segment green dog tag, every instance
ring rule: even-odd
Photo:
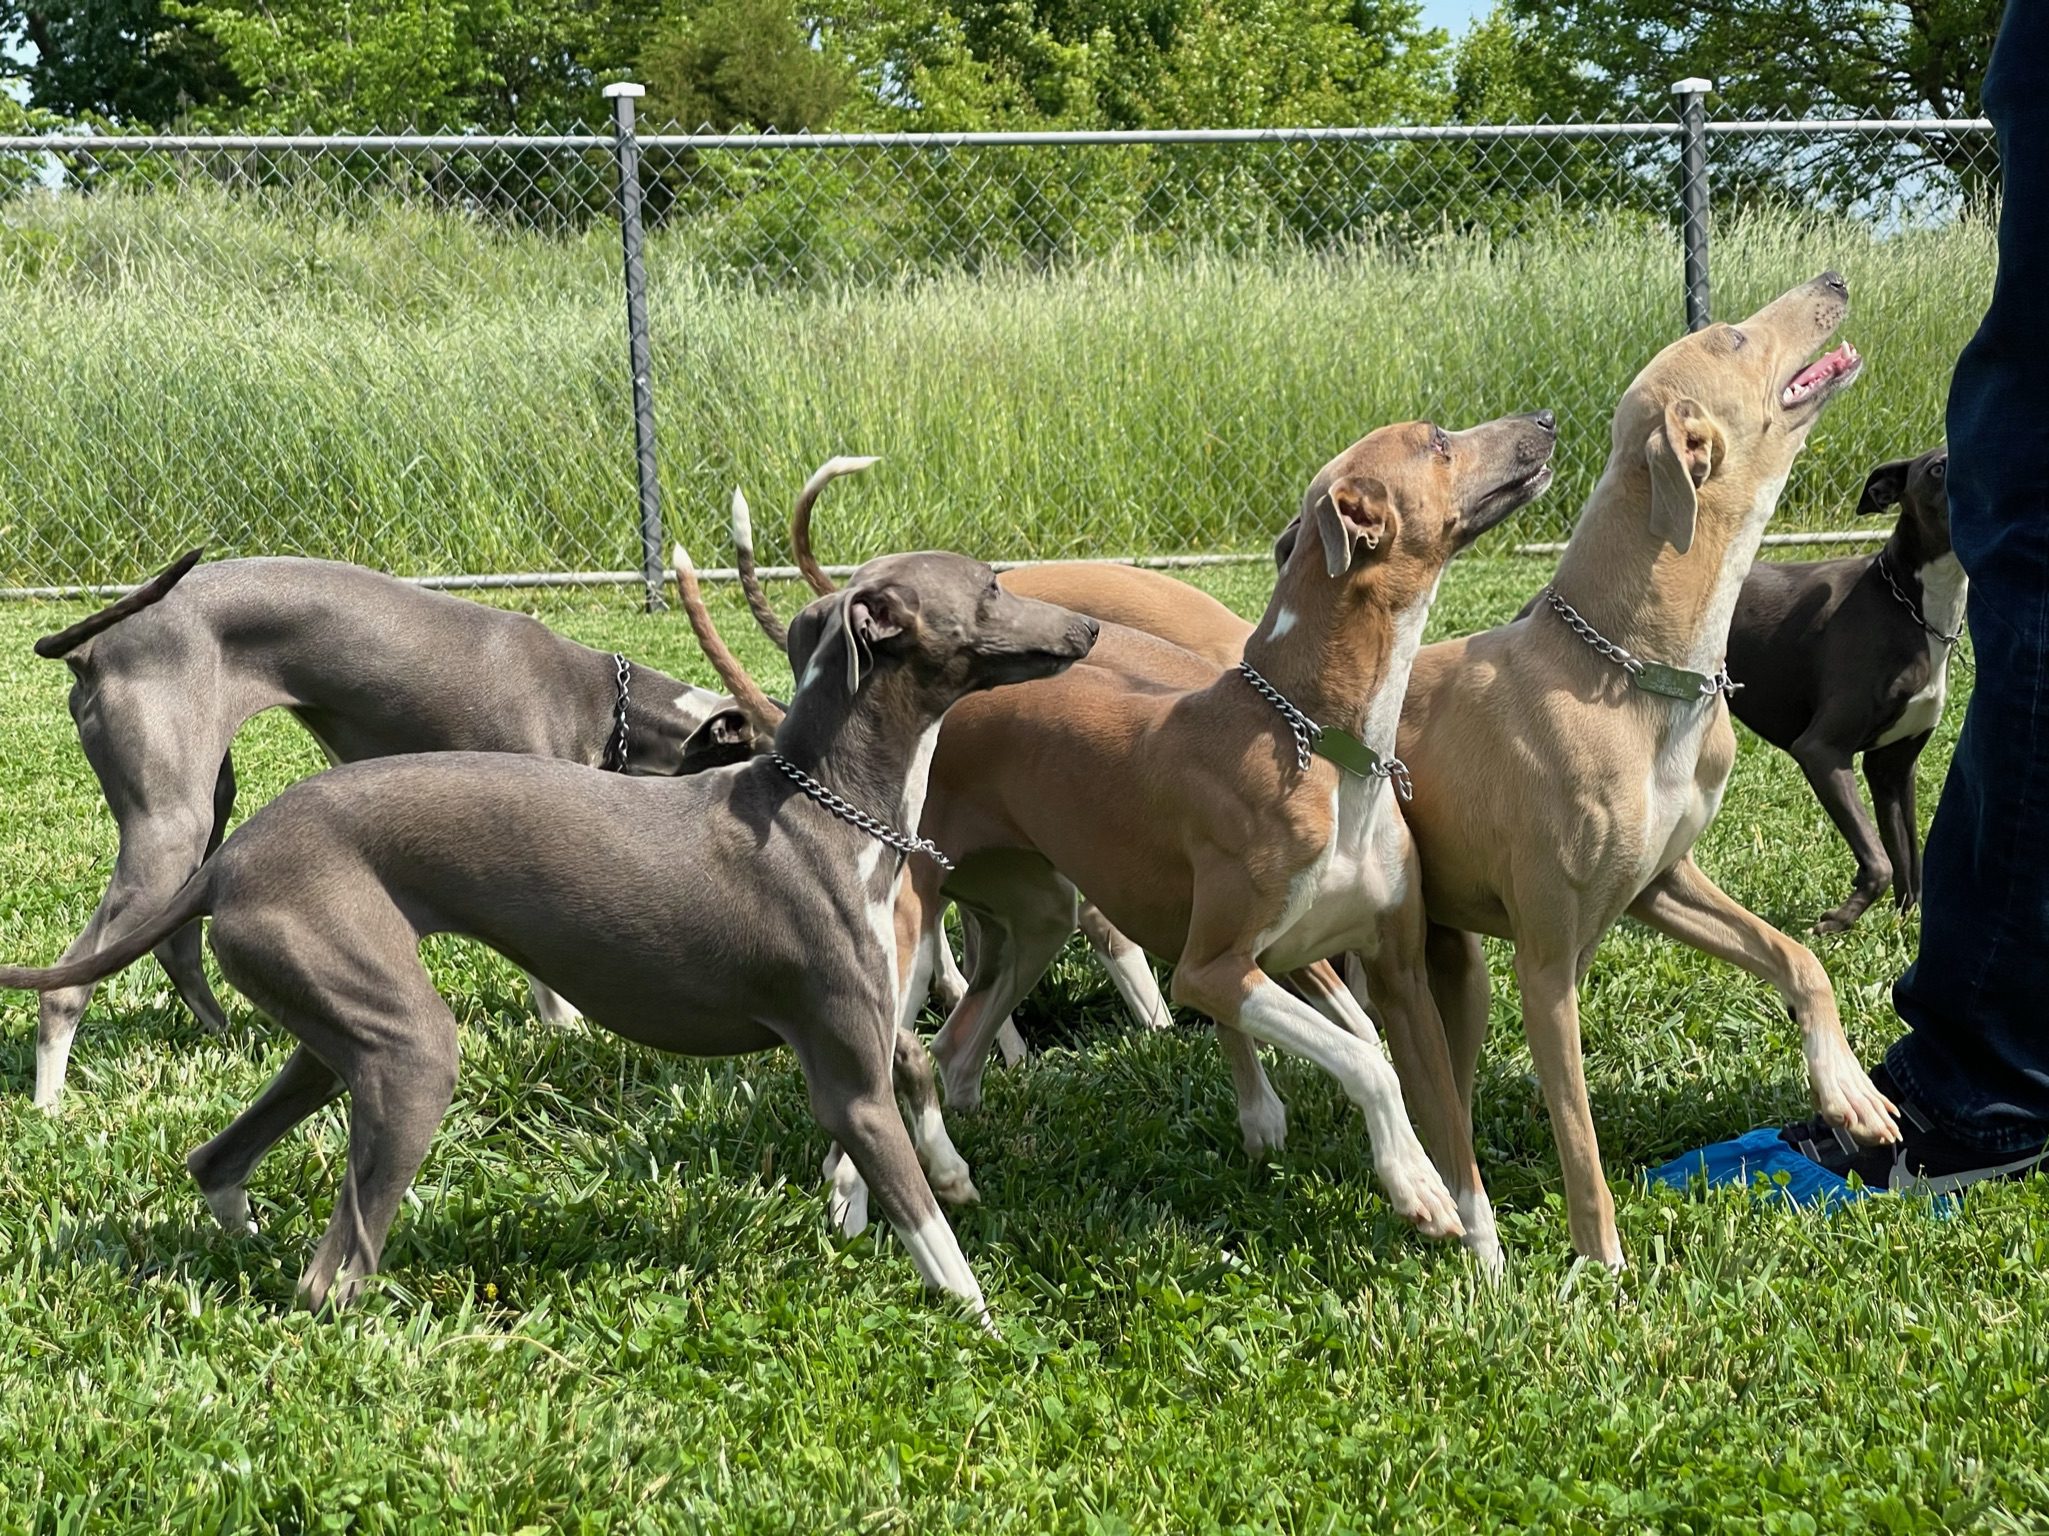
[[[1705,686],[1709,680],[1699,673],[1655,662],[1643,662],[1633,676],[1634,685],[1644,691],[1675,699],[1697,700],[1705,696]]]
[[[1382,762],[1376,751],[1351,735],[1335,727],[1320,727],[1312,745],[1314,752],[1357,776],[1371,777],[1379,771]]]

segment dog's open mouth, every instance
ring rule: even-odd
[[[1802,368],[1783,388],[1780,395],[1780,405],[1789,410],[1824,397],[1850,382],[1860,370],[1862,359],[1852,344],[1846,342]]]

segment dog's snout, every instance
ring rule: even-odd
[[[1849,297],[1849,285],[1844,277],[1832,269],[1821,274],[1818,280],[1822,285],[1832,290],[1845,299]]]

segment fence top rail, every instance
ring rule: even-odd
[[[974,132],[826,133],[647,133],[637,136],[642,148],[685,150],[1022,147],[1266,143],[1484,141],[1547,139],[1667,139],[1680,131],[1677,122],[1487,124]],[[529,151],[602,151],[614,146],[614,135],[593,133],[517,134],[195,135],[61,134],[0,136],[0,153],[80,153],[323,152],[458,153]],[[1986,132],[1992,128],[1988,119],[1822,119],[1754,121],[1707,119],[1706,132],[1725,135],[1819,135],[1843,132],[1887,133]]]
[[[1939,132],[1992,132],[1994,124],[1987,118],[1832,119],[1766,120],[1711,119],[1705,121],[1705,131],[1711,135],[1768,136],[1778,134],[1812,136],[1843,132],[1913,134]]]

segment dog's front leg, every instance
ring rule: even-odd
[[[1816,1108],[1823,1117],[1867,1144],[1898,1141],[1897,1107],[1879,1093],[1846,1041],[1827,973],[1811,952],[1757,917],[1716,887],[1688,856],[1653,881],[1628,908],[1630,914],[1655,929],[1769,982],[1780,994],[1800,1030]]]
[[[1497,1278],[1506,1268],[1493,1209],[1477,1166],[1468,1111],[1458,1091],[1445,1031],[1427,982],[1423,962],[1419,910],[1412,940],[1395,953],[1390,943],[1377,956],[1351,955],[1346,968],[1346,988],[1334,989],[1318,968],[1296,974],[1303,982],[1304,995],[1327,1016],[1356,1031],[1362,1022],[1370,1032],[1367,1001],[1370,995],[1385,1032],[1390,1053],[1433,1160],[1454,1195],[1464,1229],[1462,1241],[1485,1275]]]
[[[577,1008],[530,974],[527,979],[536,1016],[551,1028],[566,1029],[572,1027],[583,1017]]]
[[[805,1075],[814,1117],[845,1153],[929,1287],[958,1297],[984,1329],[995,1331],[982,1292],[925,1176],[893,1093],[896,1043],[891,1019],[863,1019],[851,1007],[788,1033]]]
[[[1612,1196],[1604,1177],[1585,1081],[1577,997],[1578,966],[1571,956],[1560,958],[1537,952],[1518,934],[1515,963],[1522,1001],[1525,1034],[1538,1072],[1550,1116],[1564,1180],[1570,1235],[1576,1252],[1616,1270],[1625,1263],[1616,1227]]]
[[[1395,1210],[1428,1236],[1460,1236],[1462,1227],[1454,1200],[1418,1142],[1403,1104],[1400,1086],[1389,1063],[1371,1043],[1324,1019],[1315,1009],[1290,994],[1242,952],[1227,952],[1208,959],[1184,958],[1172,977],[1173,999],[1257,1040],[1308,1059],[1336,1078],[1366,1117],[1376,1170]],[[1199,933],[1203,917],[1198,911],[1195,928]]]
[[[1859,796],[1850,755],[1803,739],[1793,743],[1791,750],[1816,796],[1851,849],[1858,868],[1852,893],[1839,905],[1816,921],[1815,931],[1829,933],[1847,930],[1894,880],[1894,867]]]

